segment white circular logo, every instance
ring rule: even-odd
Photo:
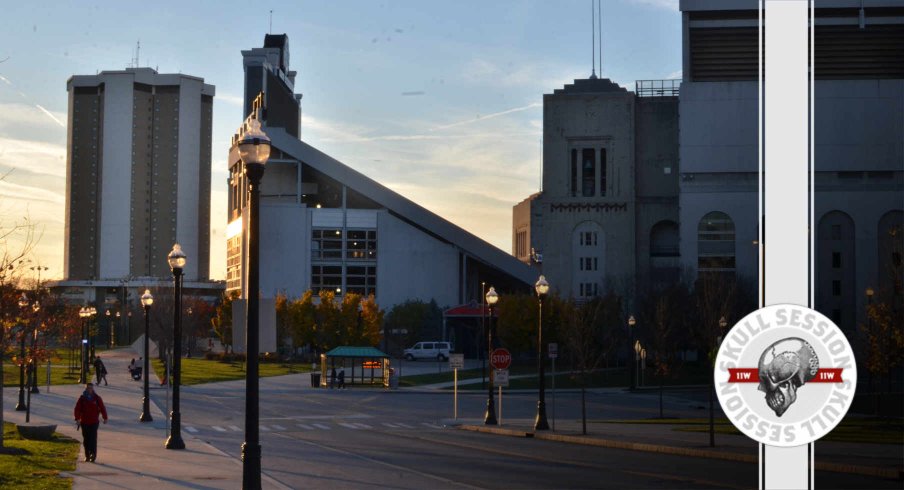
[[[744,317],[725,336],[715,360],[714,378],[718,399],[728,419],[744,434],[757,441],[771,446],[790,447],[810,443],[830,432],[843,418],[851,404],[856,390],[857,373],[853,350],[843,333],[833,322],[817,311],[797,305],[781,304],[762,308]]]

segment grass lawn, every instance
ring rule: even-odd
[[[181,358],[181,384],[188,385],[235,380],[245,378],[244,362],[228,362],[216,360],[208,360],[201,358]],[[259,371],[261,377],[277,376],[305,372],[310,372],[310,363],[294,363],[260,362]],[[155,372],[162,380],[163,374],[163,363],[158,359],[152,359],[151,363]]]
[[[4,446],[9,449],[17,450],[22,454],[7,454],[0,449],[0,489],[29,489],[33,488],[50,489],[69,489],[73,486],[71,479],[58,477],[59,471],[75,471],[79,448],[79,442],[56,433],[50,441],[33,441],[20,438],[14,424],[4,422]]]
[[[820,440],[839,442],[891,444],[901,445],[901,434],[904,430],[904,424],[900,420],[873,418],[847,417],[831,432]],[[687,432],[709,432],[708,419],[704,418],[683,419],[673,418],[663,419],[609,420],[588,420],[588,422],[604,424],[609,423],[634,424],[658,424],[675,425],[672,430]],[[714,422],[714,431],[719,434],[726,434],[743,435],[726,418],[716,418]]]
[[[51,370],[51,386],[70,384],[76,384],[78,381],[79,373],[78,369],[73,370],[72,374],[70,374],[66,364],[58,365],[54,364]],[[4,387],[18,387],[19,383],[19,366],[9,362],[4,362],[3,367],[3,383]],[[47,382],[46,364],[38,366],[38,385],[39,389],[45,387]]]

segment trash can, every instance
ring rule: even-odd
[[[311,386],[317,389],[320,385],[321,375],[321,373],[315,372],[311,372]]]

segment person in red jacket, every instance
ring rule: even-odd
[[[92,383],[87,383],[85,390],[76,403],[74,410],[74,417],[76,421],[80,425],[83,436],[83,442],[85,450],[85,462],[95,462],[97,453],[97,435],[99,424],[99,419],[102,415],[104,424],[107,423],[108,416],[103,402],[100,396],[96,394]]]

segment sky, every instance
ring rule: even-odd
[[[241,103],[243,76],[241,50],[262,46],[272,16],[272,33],[287,33],[290,41],[290,69],[297,71],[296,92],[302,94],[302,140],[510,254],[512,206],[539,189],[542,145],[542,95],[592,73],[591,0],[422,1],[306,0],[242,2],[218,1],[145,2],[56,0],[43,2],[12,2],[4,7],[4,28],[0,30],[0,199],[0,231],[25,218],[36,224],[40,237],[30,260],[47,268],[42,278],[63,277],[68,77],[127,68],[140,41],[139,64],[166,73],[183,73],[203,78],[217,88],[214,102],[211,216],[211,278],[225,277],[226,161],[230,138],[243,119]],[[635,80],[681,77],[681,36],[678,0],[602,0],[602,69],[595,72],[633,90]],[[17,247],[15,236],[0,246]]]

